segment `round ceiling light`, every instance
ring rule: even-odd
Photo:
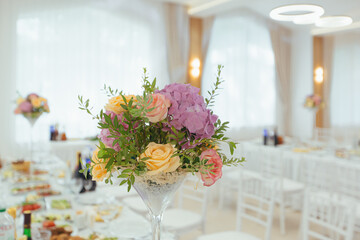
[[[349,25],[353,22],[352,18],[347,16],[330,16],[326,17],[323,17],[317,20],[315,24],[318,27],[328,28],[332,28],[341,27]]]
[[[319,16],[313,17],[305,17],[299,16],[297,17],[293,20],[294,25],[295,24],[299,25],[314,24],[315,24],[318,19],[320,19],[320,17]]]
[[[296,5],[287,5],[283,6],[273,9],[270,13],[270,17],[275,20],[282,21],[293,21],[298,18],[314,19],[318,18],[324,14],[324,9],[321,7],[317,5],[302,4],[298,4]]]

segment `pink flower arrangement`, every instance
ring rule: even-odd
[[[308,95],[305,100],[304,107],[309,108],[316,108],[323,107],[324,104],[322,99],[321,96],[313,94],[312,95]]]
[[[15,114],[22,114],[32,116],[38,115],[44,112],[49,112],[49,106],[46,98],[40,97],[38,94],[32,93],[25,98],[19,96],[16,101],[17,105],[17,107],[14,111]]]
[[[91,115],[99,121],[100,134],[98,149],[95,158],[102,159],[102,164],[106,165],[106,171],[109,175],[106,180],[111,181],[112,171],[121,170],[122,184],[126,183],[131,187],[135,180],[135,176],[149,175],[153,178],[159,177],[163,181],[164,175],[180,174],[197,173],[202,179],[204,186],[211,186],[222,177],[222,165],[233,166],[243,162],[244,158],[228,158],[217,146],[222,142],[228,144],[232,156],[237,145],[229,140],[225,135],[228,123],[222,123],[218,118],[209,108],[214,102],[214,98],[221,82],[221,67],[219,67],[217,81],[209,97],[205,99],[199,95],[199,89],[188,84],[172,83],[160,90],[156,89],[156,81],[149,82],[145,76],[143,85],[144,91],[142,95],[123,95],[121,91],[104,88],[111,97],[105,107],[105,112],[101,111],[99,115]],[[91,114],[89,107],[89,100],[84,100],[79,95],[80,108]]]

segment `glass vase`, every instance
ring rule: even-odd
[[[176,192],[183,182],[186,176],[186,173],[173,172],[171,173],[164,173],[152,176],[147,175],[140,177],[136,177],[134,187],[144,202],[148,209],[152,224],[152,240],[160,240],[161,230],[161,223],[164,211],[172,200]]]
[[[309,108],[310,113],[311,111],[312,117],[312,130],[313,140],[317,140],[316,131],[317,126],[316,125],[316,120],[318,109],[317,107],[313,108]]]
[[[33,128],[35,124],[39,118],[42,114],[42,112],[35,112],[33,113],[23,113],[23,115],[28,121],[30,125],[30,161],[34,160],[33,159]]]

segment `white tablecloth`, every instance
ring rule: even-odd
[[[88,147],[88,146],[94,149],[97,142],[95,141],[78,140],[74,141],[69,140],[67,141],[53,141],[49,143],[49,148],[50,154],[53,154],[57,156],[62,160],[66,162],[71,161],[72,162],[76,160],[76,156],[77,152],[80,152],[84,150],[84,148]]]

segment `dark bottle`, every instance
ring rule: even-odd
[[[263,132],[263,144],[266,145],[268,144],[268,138],[269,138],[267,129],[264,129]]]
[[[278,139],[277,129],[275,126],[274,133],[274,146],[277,146],[279,144]]]
[[[25,211],[24,214],[24,235],[27,236],[27,240],[31,240],[32,239],[31,236],[31,211]]]
[[[53,137],[55,142],[56,141],[59,140],[59,137],[58,124],[55,124],[54,132],[53,136],[54,135]]]
[[[52,124],[50,127],[50,141],[54,141],[55,140],[54,137],[55,128]]]

